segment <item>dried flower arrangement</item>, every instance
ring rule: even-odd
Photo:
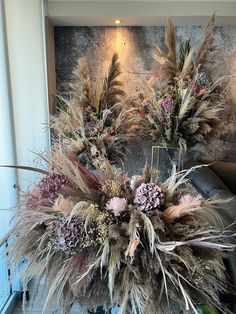
[[[74,151],[80,161],[84,164],[93,165],[93,160],[100,155],[105,155],[108,159],[112,161],[122,157],[125,151],[125,145],[127,141],[131,136],[128,132],[127,115],[129,111],[124,107],[124,97],[125,93],[122,87],[122,83],[118,78],[121,73],[117,54],[114,54],[108,71],[108,75],[100,85],[98,79],[95,87],[93,85],[90,76],[88,66],[85,59],[80,59],[74,73],[76,79],[75,83],[70,84],[74,96],[71,100],[59,99],[63,106],[58,115],[52,117],[50,126],[53,131],[53,142],[55,147],[65,151]]]
[[[151,171],[146,167],[142,176],[135,176],[130,179],[121,171],[110,165],[107,160],[97,158],[96,165],[97,171],[96,175],[90,170],[84,167],[73,154],[57,152],[52,155],[48,172],[43,171],[44,178],[26,194],[22,193],[22,199],[8,249],[16,266],[24,258],[28,258],[20,273],[25,290],[30,279],[34,278],[36,286],[45,278],[46,303],[43,312],[55,304],[60,304],[60,313],[68,313],[71,303],[78,301],[84,309],[90,309],[102,304],[108,309],[115,305],[120,305],[120,314],[167,313],[172,309],[176,313],[182,310],[190,310],[197,314],[195,304],[200,301],[217,307],[227,313],[231,313],[219,303],[219,292],[226,292],[228,288],[223,260],[235,246],[228,241],[230,235],[218,225],[218,217],[213,211],[214,206],[221,204],[221,200],[206,200],[197,195],[185,185],[188,172],[178,172],[173,168],[172,176],[163,183],[151,181]]]
[[[199,143],[205,144],[215,135],[220,119],[221,112],[224,108],[224,99],[222,85],[225,77],[218,78],[213,80],[211,76],[212,68],[208,66],[211,62],[209,54],[215,50],[213,31],[215,16],[214,14],[206,25],[203,40],[196,52],[192,48],[189,40],[180,43],[178,52],[177,49],[175,30],[171,20],[168,21],[165,36],[165,49],[161,50],[158,45],[154,56],[157,63],[157,70],[147,83],[144,89],[144,93],[140,95],[141,103],[138,109],[139,113],[136,118],[140,124],[141,132],[144,136],[150,138],[155,144],[160,143],[168,146],[178,146],[184,150]]]

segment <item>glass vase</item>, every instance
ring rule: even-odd
[[[159,145],[161,146],[156,145],[158,146],[152,146],[151,168],[152,170],[152,179],[154,182],[157,178],[162,182],[164,182],[171,174],[173,166],[174,164],[176,167],[177,171],[183,170],[184,154],[183,150],[179,147],[163,146]]]

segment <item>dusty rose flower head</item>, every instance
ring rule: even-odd
[[[164,197],[162,191],[160,187],[153,183],[143,183],[136,189],[135,193],[135,197],[134,202],[137,206],[138,209],[142,211],[149,212],[153,210],[153,209],[160,208],[164,201]]]
[[[127,200],[125,198],[113,197],[107,204],[107,209],[111,210],[114,214],[115,216],[119,216],[122,211],[124,211],[127,205]]]
[[[48,198],[53,199],[57,198],[61,191],[65,186],[69,184],[69,180],[68,179],[65,175],[55,174],[50,174],[45,177],[39,182],[38,187],[40,194],[44,197]]]
[[[179,204],[184,205],[192,204],[192,206],[200,206],[202,201],[202,199],[200,195],[199,195],[196,197],[192,196],[194,195],[188,194],[184,194],[186,195],[182,195],[179,201]]]
[[[144,106],[146,106],[150,105],[150,101],[148,99],[144,99],[142,102],[143,107]]]
[[[148,84],[151,88],[152,87],[156,84],[158,84],[156,83],[160,80],[159,79],[158,75],[154,74],[152,74],[148,79]]]
[[[109,135],[106,137],[105,136],[105,141],[109,143],[112,143],[120,139],[118,138],[120,137]]]

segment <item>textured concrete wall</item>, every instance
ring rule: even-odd
[[[125,83],[125,87],[128,94],[134,94],[140,90],[140,79],[149,76],[154,65],[153,54],[155,48],[154,44],[163,45],[164,31],[164,27],[55,27],[56,70],[57,76],[57,89],[62,92],[68,92],[68,83],[73,81],[72,71],[76,64],[78,58],[83,57],[87,58],[94,77],[94,81],[102,79],[110,61],[112,55],[115,51],[119,53],[123,73],[122,77]],[[206,148],[199,148],[194,152],[191,153],[191,158],[197,159],[201,158],[236,161],[236,80],[230,81],[228,93],[229,97],[227,110],[224,115],[224,123],[222,127],[222,134],[210,145]],[[215,27],[215,38],[219,51],[212,55],[212,60],[217,62],[212,64],[216,72],[226,75],[231,74],[236,75],[236,27],[226,26]],[[176,27],[178,40],[184,40],[190,38],[193,46],[197,45],[201,39],[202,32],[202,28],[197,26],[190,27]],[[134,144],[131,148],[130,156],[135,156],[135,168],[140,168],[145,160],[150,158],[150,146],[147,142],[143,146],[142,142]],[[129,155],[129,160],[133,160]]]

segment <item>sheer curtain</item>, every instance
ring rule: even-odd
[[[15,164],[16,161],[14,139],[14,131],[12,111],[11,103],[10,90],[8,65],[5,26],[5,21],[3,1],[1,1],[0,12],[0,69],[1,67],[0,76],[0,165],[9,164]],[[10,227],[9,223],[13,210],[11,209],[17,201],[17,197],[13,187],[16,182],[16,171],[9,168],[0,168],[0,239],[2,239],[8,231]],[[4,242],[0,247],[0,276],[1,280],[0,289],[0,313],[12,293],[8,278],[9,270],[6,261],[6,257],[3,253],[7,242]]]
[[[32,165],[35,157],[31,151],[35,152],[49,149],[49,132],[45,129],[45,125],[48,121],[48,112],[46,67],[44,17],[44,0],[0,0],[0,108],[0,165]],[[26,189],[28,185],[34,182],[37,178],[33,173],[0,167],[0,239],[2,239],[10,229],[10,221],[13,214],[17,212],[15,205],[18,201],[16,192],[14,188],[14,184],[19,184],[22,189]],[[9,269],[6,265],[4,257],[0,259],[0,313],[5,313],[2,308],[13,292],[20,288],[16,279],[12,288],[8,283],[8,277]],[[4,250],[4,244],[0,249]]]

